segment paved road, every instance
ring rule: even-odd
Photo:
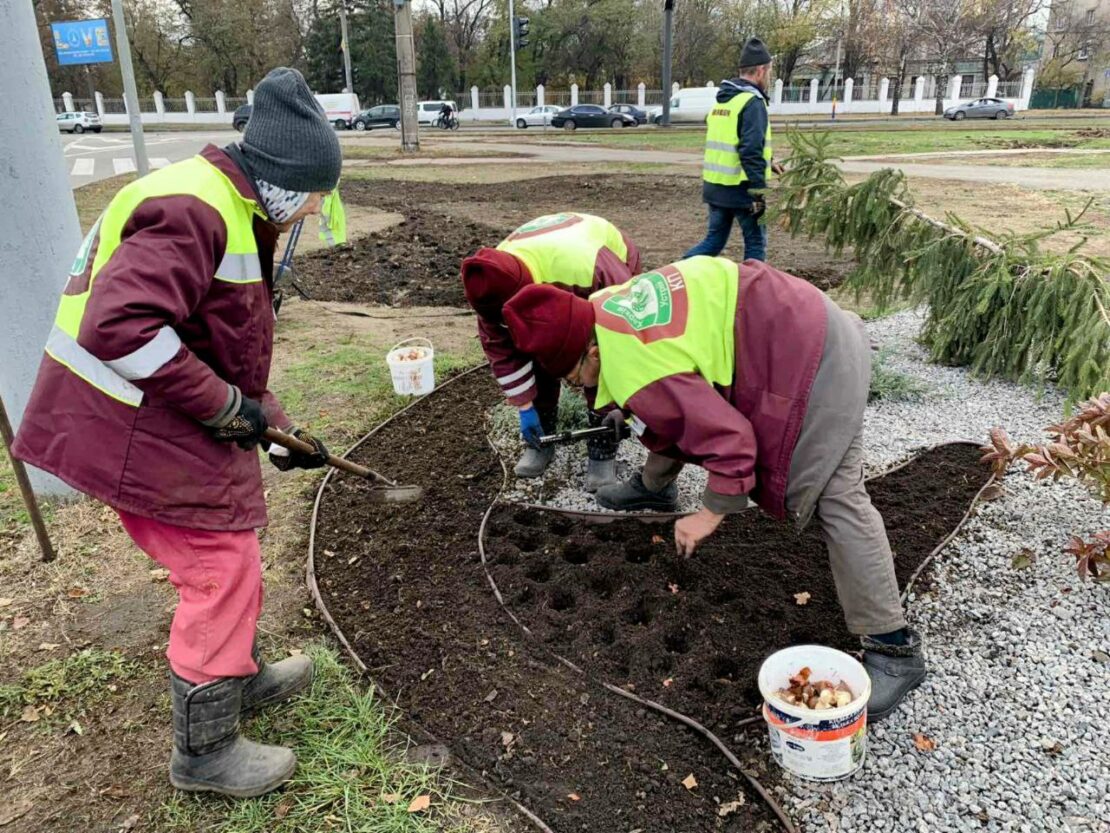
[[[131,138],[129,133],[109,133],[93,134],[87,133],[82,135],[63,135],[62,140],[66,162],[70,172],[71,184],[74,188],[113,176],[135,170]],[[220,145],[227,144],[240,134],[232,130],[198,132],[162,132],[144,134],[147,151],[152,167],[162,167],[194,155],[208,143]]]
[[[1056,190],[1099,191],[1110,192],[1110,170],[1103,168],[1078,169],[977,165],[953,165],[914,163],[895,161],[885,163],[847,160],[840,164],[843,172],[869,174],[883,168],[895,167],[900,169],[909,177],[956,180],[968,182],[1009,184],[1032,189]]]

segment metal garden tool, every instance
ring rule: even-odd
[[[611,438],[618,442],[630,436],[631,432],[628,426],[622,422],[612,422],[597,427],[559,432],[553,434],[541,436],[538,441],[541,448],[596,439],[607,439]]]
[[[363,478],[374,484],[370,491],[370,503],[411,503],[423,498],[423,489],[415,485],[401,485],[370,469],[343,458],[329,454],[327,461],[328,465]],[[304,454],[316,454],[315,447],[292,436],[272,428],[267,428],[263,436],[267,441]]]

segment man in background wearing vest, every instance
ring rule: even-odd
[[[478,314],[479,336],[492,372],[508,402],[518,408],[521,432],[526,448],[514,471],[519,478],[539,478],[554,458],[554,447],[542,448],[537,444],[541,435],[555,433],[561,381],[534,367],[532,360],[518,351],[501,317],[504,304],[526,285],[550,283],[584,298],[597,289],[625,282],[640,271],[640,255],[635,245],[621,230],[603,218],[571,211],[539,217],[520,227],[494,249],[484,248],[463,261],[461,275],[467,300]],[[590,492],[616,482],[616,441],[595,439],[589,441],[585,489]],[[601,417],[591,411],[590,425],[600,425]]]
[[[772,173],[781,174],[784,168],[772,160],[771,131],[767,106],[766,90],[770,80],[772,58],[763,42],[753,37],[742,48],[740,78],[723,82],[717,94],[716,104],[708,117],[703,169],[703,200],[709,206],[708,231],[705,239],[687,252],[684,259],[699,255],[717,256],[727,245],[734,219],[739,223],[744,237],[744,259],[765,261],[766,257],[766,228],[761,221],[765,208],[764,192]]]
[[[596,386],[595,406],[632,414],[632,428],[651,454],[642,472],[620,487],[599,490],[599,502],[617,509],[645,508],[644,498],[662,498],[675,509],[675,481],[684,463],[697,463],[709,472],[701,510],[674,523],[677,554],[689,558],[729,514],[746,508],[749,497],[772,516],[804,525],[815,517],[826,544],[836,589],[849,631],[862,637],[863,661],[873,685],[867,712],[874,721],[884,718],[926,676],[921,640],[904,619],[891,551],[882,518],[868,496],[863,477],[862,422],[868,396],[871,360],[869,340],[858,317],[848,315],[813,285],[761,263],[698,257],[674,263],[583,299],[545,286],[526,287],[505,305],[504,316],[514,343],[553,376],[563,376],[570,385]]]
[[[320,467],[327,460],[324,444],[295,428],[267,387],[272,352],[274,251],[280,234],[319,209],[340,178],[341,152],[335,133],[299,71],[279,67],[257,85],[252,115],[240,143],[221,149],[209,145],[199,155],[154,172],[122,188],[92,228],[77,255],[14,448],[15,455],[112,507],[136,545],[165,567],[180,596],[169,637],[174,742],[170,765],[170,782],[179,789],[249,798],[272,790],[293,775],[295,759],[291,749],[254,743],[240,736],[241,717],[284,699],[312,682],[312,662],[302,655],[263,665],[255,646],[256,624],[263,600],[258,529],[268,523],[257,447],[268,425],[296,435],[316,448],[314,455],[291,453],[274,446],[269,458],[279,470]]]

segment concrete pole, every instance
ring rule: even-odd
[[[510,114],[510,125],[515,125],[516,99],[517,101],[516,90],[515,33],[515,27],[514,4],[513,0],[508,0],[509,25],[510,43],[510,64],[511,74],[510,83],[511,91]]]
[[[126,107],[128,114],[137,172],[140,177],[149,174],[149,165],[142,125],[142,121],[129,43],[121,0],[112,0],[113,19],[116,33],[117,50],[124,88]]]
[[[0,147],[4,148],[4,196],[10,210],[0,212],[0,294],[5,299],[0,308],[0,391],[14,428],[18,429],[42,358],[43,350],[71,264],[81,242],[81,233],[58,130],[55,124],[53,102],[32,3],[0,3],[0,31],[6,32],[4,49],[0,50],[0,78],[4,78],[4,99],[7,110],[20,116],[0,120]],[[71,493],[63,483],[37,470],[29,469],[31,483],[39,496]]]
[[[395,10],[395,31],[401,107],[402,149],[406,152],[413,152],[419,150],[417,107],[416,63],[410,0],[394,0]]]
[[[670,113],[672,61],[673,51],[672,37],[674,0],[664,0],[663,62],[662,71],[662,87],[664,98],[661,119],[661,126],[670,127]]]
[[[342,0],[340,4],[340,14],[342,45],[345,75],[346,92],[353,93],[353,82],[348,29],[348,21],[345,0]]]

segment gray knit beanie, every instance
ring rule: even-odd
[[[740,64],[741,69],[761,66],[772,63],[772,56],[763,41],[758,38],[754,37],[747,41],[743,47],[741,55]]]
[[[241,142],[242,151],[255,177],[283,189],[300,192],[328,192],[335,188],[340,177],[341,151],[337,136],[300,72],[290,68],[280,67],[271,71],[256,87],[252,112]]]

